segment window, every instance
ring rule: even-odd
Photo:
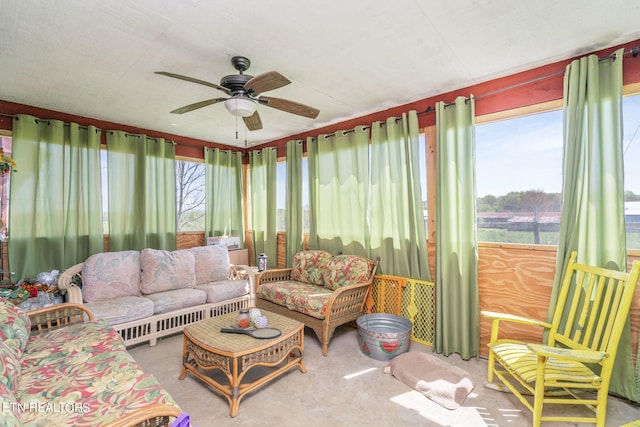
[[[205,165],[202,163],[184,160],[176,160],[176,216],[177,232],[197,231],[205,231]]]
[[[285,232],[286,230],[286,161],[278,161],[276,167],[276,207],[277,211],[276,222],[276,232]]]
[[[419,163],[421,182],[421,191],[422,203],[423,215],[425,223],[425,232],[427,237],[429,236],[428,219],[427,191],[427,175],[426,152],[426,137],[424,133],[419,134]]]
[[[627,249],[640,249],[640,166],[640,123],[640,95],[637,94],[623,98],[623,149],[625,188],[625,213],[626,231]]]
[[[176,160],[176,232],[200,231],[204,231],[205,227],[205,167],[203,163],[184,160]],[[103,230],[104,234],[109,234],[109,219],[108,214],[109,210],[108,185],[108,171],[107,150],[101,150],[101,177],[103,212]]]
[[[108,204],[109,200],[108,195],[108,168],[107,153],[106,149],[101,149],[100,153],[101,169],[101,181],[102,199],[103,213],[102,217],[103,223],[103,234],[108,235],[109,233],[109,222],[108,211],[109,213]]]
[[[8,236],[9,212],[10,178],[11,174],[0,175],[0,241],[5,240]],[[11,137],[5,136],[0,136],[0,146],[6,155],[11,156],[12,152],[12,141]],[[19,164],[15,169],[19,170]],[[0,271],[1,273],[1,266]]]
[[[477,212],[478,240],[486,242],[557,245],[559,238],[562,180],[563,120],[561,109],[478,125],[475,129],[476,135]]]
[[[303,233],[309,233],[310,229],[310,206],[309,183],[309,178],[308,159],[305,155],[302,159],[302,225]]]
[[[286,232],[286,210],[288,207],[286,203],[286,184],[287,178],[286,161],[281,161],[277,163],[277,182],[276,186],[277,196],[277,232]],[[303,232],[309,233],[309,194],[308,161],[306,156],[302,158],[302,192],[301,196],[302,200],[302,222]]]

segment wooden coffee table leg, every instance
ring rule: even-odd
[[[239,410],[240,398],[239,394],[240,384],[238,372],[238,367],[239,363],[238,361],[239,357],[234,357],[232,364],[232,374],[230,380],[230,397],[229,401],[230,407],[230,411],[229,413],[230,417],[234,417],[238,415]]]
[[[189,352],[187,348],[187,341],[188,339],[185,335],[183,338],[183,363],[180,376],[179,375],[179,380],[183,380],[185,377],[187,372],[186,367],[189,355]]]

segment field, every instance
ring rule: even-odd
[[[485,242],[506,243],[523,244],[534,244],[534,236],[532,232],[518,231],[510,231],[503,229],[480,228],[478,231],[478,242]],[[559,232],[540,232],[541,245],[558,245],[559,237]],[[627,249],[640,249],[640,232],[627,232],[626,236],[626,240]]]

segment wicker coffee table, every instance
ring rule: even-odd
[[[274,339],[256,339],[246,335],[221,333],[220,328],[228,328],[236,322],[238,317],[237,312],[211,318],[186,326],[184,332],[183,366],[179,379],[184,379],[188,371],[223,394],[227,399],[230,406],[230,416],[234,417],[238,414],[240,401],[244,395],[297,366],[302,373],[307,372],[303,360],[304,338],[304,324],[280,315],[262,310],[262,314],[268,318],[268,326],[280,329],[283,333]],[[271,367],[267,373],[251,382],[241,383],[248,371],[257,366]],[[220,370],[228,380],[221,383],[206,373],[212,370]]]

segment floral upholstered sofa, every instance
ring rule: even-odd
[[[0,404],[0,426],[55,426],[59,427],[100,426],[118,427],[131,426],[167,426],[182,413],[180,408],[152,375],[145,374],[127,351],[118,333],[104,320],[93,320],[90,312],[75,304],[64,304],[27,312],[5,300],[0,300]]]
[[[90,256],[85,262],[69,268],[60,275],[57,286],[68,294],[68,302],[83,304],[93,313],[96,319],[106,319],[121,335],[127,346],[146,341],[155,346],[157,338],[181,331],[186,325],[207,318],[248,307],[253,299],[254,280],[252,270],[247,266],[230,265],[228,250],[222,246],[205,246],[173,251],[150,249],[101,253]]]
[[[325,357],[328,353],[328,344],[337,327],[354,320],[363,314],[366,299],[370,292],[379,259],[374,261],[362,256],[352,255],[333,255],[328,252],[320,250],[299,251],[294,257],[291,268],[266,270],[258,275],[256,281],[256,306],[274,312],[296,319],[314,330],[322,345],[322,352]]]

